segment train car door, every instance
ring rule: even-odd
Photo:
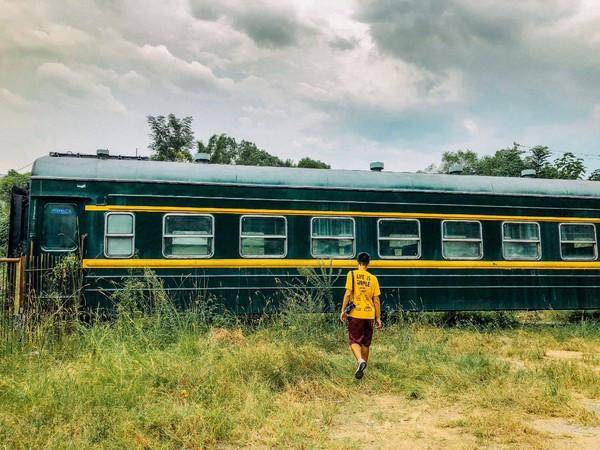
[[[9,224],[8,247],[8,257],[17,257],[25,254],[25,245],[27,237],[28,203],[28,190],[14,186],[11,191]]]
[[[38,229],[42,232],[38,237],[40,252],[57,254],[78,251],[80,242],[79,229],[79,214],[83,206],[76,201],[70,200],[49,200],[44,202],[40,216],[41,225]]]

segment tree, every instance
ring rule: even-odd
[[[593,181],[600,181],[600,169],[595,169],[591,174],[588,179],[588,180]]]
[[[449,173],[451,167],[457,164],[461,165],[463,168],[463,174],[475,174],[477,170],[478,159],[478,155],[474,152],[470,150],[459,150],[455,152],[448,151],[443,153],[441,165],[439,169],[441,173]]]
[[[523,169],[533,169],[536,173],[536,177],[554,179],[582,179],[586,169],[582,158],[577,157],[571,152],[565,152],[553,162],[549,162],[551,153],[548,147],[539,145],[531,148],[527,151],[521,149],[522,146],[514,142],[512,147],[498,150],[494,155],[480,157],[477,153],[469,150],[459,150],[455,152],[443,152],[442,162],[438,171],[434,163],[423,170],[427,173],[437,172],[448,173],[452,165],[460,163],[463,167],[463,174],[470,174],[490,176],[497,176],[520,177]],[[589,180],[600,180],[600,168],[590,175]]]
[[[194,144],[194,134],[191,127],[192,121],[192,117],[184,117],[180,119],[173,114],[166,116],[148,116],[147,119],[151,130],[150,134],[151,142],[149,147],[153,152],[152,159],[160,161],[191,161],[192,157],[190,151]]]
[[[535,170],[536,176],[538,178],[558,178],[558,171],[552,164],[550,161],[551,152],[547,146],[536,146],[529,149],[530,155],[525,158],[525,162],[528,168]]]
[[[13,187],[25,187],[29,181],[30,177],[30,173],[21,174],[15,170],[9,170],[8,174],[0,178],[0,207],[8,207],[10,200],[10,194]]]
[[[255,143],[244,140],[238,141],[234,138],[225,134],[211,136],[206,145],[201,141],[197,141],[197,148],[199,152],[208,153],[210,156],[210,162],[216,164],[228,164],[258,166],[285,167],[324,168],[330,169],[330,166],[322,161],[314,160],[308,157],[301,159],[297,165],[290,159],[283,160],[277,156],[270,153],[258,147]]]
[[[573,153],[569,152],[565,152],[560,158],[556,159],[554,164],[557,171],[558,178],[563,179],[581,179],[582,175],[585,173],[586,169],[582,158],[576,157]]]
[[[525,151],[520,149],[520,145],[514,142],[512,147],[498,150],[493,156],[486,156],[480,159],[476,165],[476,173],[480,175],[518,177],[521,175],[521,171],[527,167],[523,158]]]
[[[254,143],[243,140],[237,145],[237,156],[235,163],[239,165],[258,166],[285,167],[289,167],[293,166],[293,162],[290,160],[283,161],[278,157],[267,152],[259,148]]]
[[[197,142],[197,147],[199,152],[210,153],[210,162],[216,164],[235,164],[235,160],[237,159],[237,143],[235,138],[223,134],[217,135],[211,136],[206,146],[200,141]]]
[[[0,179],[0,255],[6,255],[9,231],[10,197],[11,191],[13,187],[25,187],[29,181],[30,175],[29,173],[21,174],[14,170],[9,170],[8,174]]]
[[[331,167],[330,165],[325,163],[325,162],[319,160],[315,160],[308,157],[304,157],[298,162],[297,167],[302,168],[325,169],[330,169]]]

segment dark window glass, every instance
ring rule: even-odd
[[[541,258],[541,248],[539,224],[534,222],[529,223],[521,222],[505,222],[503,225],[503,258],[509,260],[536,260]]]
[[[597,246],[595,225],[591,224],[560,224],[561,255],[563,259],[572,260],[595,260],[597,257]]]
[[[54,203],[50,203],[45,205],[43,213],[43,226],[42,249],[46,251],[53,251],[57,252],[72,251],[78,247],[78,234],[77,215],[74,205]]]
[[[354,223],[353,219],[345,218],[313,218],[311,222],[311,252],[313,257],[333,257],[350,258],[354,256]]]
[[[284,257],[286,253],[286,242],[287,238],[286,221],[284,217],[266,216],[245,216],[241,218],[241,243],[240,250],[241,256],[248,257]]]
[[[420,237],[419,222],[416,220],[390,219],[380,219],[378,225],[379,255],[383,258],[397,259],[406,258],[417,259],[420,255]]]
[[[213,217],[208,215],[184,215],[170,214],[164,216],[164,232],[163,236],[164,242],[164,256],[188,258],[193,257],[212,257],[213,249],[214,230]]]
[[[481,230],[479,222],[461,221],[446,221],[443,225],[444,235],[444,239],[470,239],[481,240]]]
[[[442,225],[442,253],[444,258],[449,259],[480,259],[483,255],[482,235],[480,222],[466,221],[445,221]]]
[[[134,255],[134,242],[135,238],[134,223],[134,216],[132,213],[110,212],[105,217],[105,253],[107,257],[122,258],[128,258]]]

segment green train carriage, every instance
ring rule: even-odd
[[[600,218],[600,183],[596,182],[361,171],[260,167],[160,162],[124,157],[53,154],[35,161],[28,196],[27,233],[12,229],[13,246],[34,255],[77,252],[82,256],[86,279],[85,295],[87,306],[110,306],[110,295],[128,278],[144,276],[140,268],[153,268],[173,297],[181,300],[201,289],[217,297],[228,309],[240,313],[261,313],[270,298],[280,298],[299,277],[300,268],[330,268],[342,274],[354,266],[355,255],[362,250],[372,254],[371,270],[380,278],[383,305],[389,310],[431,310],[600,309],[600,269],[597,235]],[[335,295],[342,297],[343,275],[334,281]],[[19,218],[12,217],[13,229]]]

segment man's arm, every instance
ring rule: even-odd
[[[380,297],[375,295],[374,299],[375,313],[375,318],[377,326],[380,330],[382,328],[381,317],[380,301]]]
[[[345,310],[349,303],[350,299],[352,295],[352,291],[347,289],[346,288],[345,294],[343,300],[340,316],[340,321],[344,322],[346,318],[346,315]]]

